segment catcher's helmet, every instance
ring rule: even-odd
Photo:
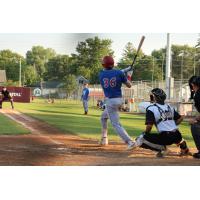
[[[150,98],[152,102],[155,101],[159,103],[164,103],[164,102],[166,99],[167,95],[166,94],[162,89],[158,88],[154,88],[151,92]]]
[[[102,64],[104,68],[108,69],[112,69],[114,66],[114,60],[112,56],[105,56],[102,61]]]

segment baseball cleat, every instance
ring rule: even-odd
[[[108,145],[108,138],[106,137],[102,137],[99,143],[101,146],[105,146]]]
[[[186,149],[181,149],[180,154],[179,152],[179,156],[192,156],[192,154],[189,150],[188,148]]]
[[[134,142],[133,141],[129,143],[127,147],[127,150],[133,150],[142,145],[138,145],[140,144],[137,142],[138,141]]]
[[[194,158],[199,159],[200,159],[200,152],[196,153],[194,153],[193,156]]]
[[[143,136],[145,135],[143,133],[135,139],[136,144],[138,147],[142,145],[144,140]]]
[[[156,155],[157,158],[162,158],[166,156],[169,152],[169,150],[167,148],[164,150],[159,151]]]

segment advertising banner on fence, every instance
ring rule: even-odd
[[[31,92],[30,88],[24,87],[6,87],[12,97],[15,103],[16,102],[30,103],[30,100]],[[1,96],[1,92],[3,87],[1,85],[0,87],[0,94]]]

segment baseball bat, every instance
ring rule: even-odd
[[[125,74],[126,73],[134,69],[133,68],[133,67],[137,58],[138,55],[144,41],[145,37],[146,36],[142,36],[142,37],[138,46],[137,51],[133,59],[132,64],[128,67],[122,70]]]
[[[141,48],[143,43],[145,39],[145,35],[144,37],[143,35],[138,46],[137,51],[133,59],[133,61],[131,65],[131,67],[132,69],[134,65],[137,57]]]

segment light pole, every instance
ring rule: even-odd
[[[20,88],[22,84],[21,83],[21,58],[19,58],[19,86]]]
[[[170,33],[167,33],[167,41],[166,56],[166,65],[165,74],[166,90],[167,98],[170,99],[171,97],[171,93],[170,89],[171,85],[170,82],[171,78],[170,80],[171,76],[171,42]]]
[[[182,88],[183,76],[183,63],[184,59],[183,61],[184,57],[184,51],[181,56],[181,86]],[[182,95],[181,94],[181,96],[182,96]]]
[[[195,61],[196,53],[194,56],[194,71],[193,75],[195,76],[196,72],[196,65]]]
[[[186,53],[184,50],[182,51],[181,52],[178,56],[182,57],[181,58],[181,73],[180,71],[181,75],[181,79],[180,88],[181,96],[180,94],[181,98],[181,102],[182,100],[182,92],[183,78],[183,68],[184,54]]]
[[[163,52],[162,57],[162,67],[161,65],[162,71],[162,85],[163,83],[163,76],[164,64],[165,54]]]
[[[153,86],[154,76],[154,57],[152,57],[152,88],[153,90]]]

